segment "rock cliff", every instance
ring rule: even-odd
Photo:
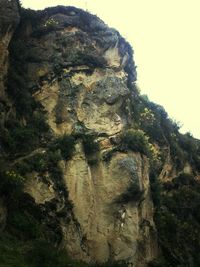
[[[1,178],[0,191],[2,198],[0,205],[0,230],[7,226],[6,231],[20,237],[37,240],[45,238],[38,233],[45,232],[45,237],[54,246],[64,249],[71,258],[91,264],[96,263],[117,262],[123,266],[133,266],[137,267],[156,266],[153,262],[161,252],[158,253],[157,232],[153,218],[155,209],[158,185],[159,181],[170,182],[182,172],[198,176],[198,157],[188,157],[184,147],[176,143],[186,143],[178,132],[178,126],[169,119],[163,108],[150,102],[140,95],[135,84],[136,74],[132,48],[118,32],[104,24],[99,18],[77,8],[60,6],[39,11],[26,10],[20,9],[21,22],[17,28],[19,21],[18,4],[14,1],[2,1],[0,20],[1,27],[0,40],[1,51],[0,60],[1,119]],[[36,223],[30,224],[30,220]],[[39,226],[35,231],[35,225]],[[154,205],[152,198],[153,191]]]
[[[116,147],[110,139],[116,139],[127,126],[132,117],[128,114],[124,113],[123,108],[128,108],[128,99],[132,93],[128,85],[134,82],[136,77],[131,48],[120,35],[117,31],[109,28],[100,20],[93,16],[80,10],[72,8],[59,7],[46,10],[45,15],[41,19],[37,19],[37,24],[31,24],[29,20],[23,24],[23,30],[19,29],[19,33],[14,42],[22,42],[27,55],[25,62],[25,75],[28,80],[26,87],[31,91],[34,98],[41,106],[45,112],[47,121],[53,136],[61,137],[65,134],[77,136],[74,152],[70,160],[60,162],[64,185],[69,193],[69,199],[73,206],[72,210],[74,219],[68,222],[62,217],[61,224],[63,237],[62,241],[68,252],[74,258],[90,262],[105,262],[110,259],[126,261],[138,266],[142,265],[156,256],[152,244],[156,243],[155,238],[153,218],[153,208],[149,188],[148,163],[147,159],[139,154],[115,151],[108,162],[103,159],[104,155]],[[53,181],[50,181],[52,190],[45,186],[45,180],[41,181],[39,187],[37,181],[38,173],[34,173],[25,185],[26,191],[35,199],[36,203],[45,205],[56,200],[58,192]],[[135,178],[143,191],[143,200],[126,203],[115,203],[117,198],[125,192]],[[99,145],[99,150],[94,153],[84,150],[84,136],[94,136],[93,142]],[[145,247],[142,256],[138,247],[139,242]]]

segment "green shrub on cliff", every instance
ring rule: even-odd
[[[64,136],[58,138],[56,142],[57,144],[58,149],[60,149],[62,157],[66,160],[70,159],[72,157],[74,150],[75,142],[75,138],[73,136],[65,134],[66,135],[62,135]]]
[[[121,194],[119,198],[118,198],[116,202],[119,203],[121,203],[126,204],[130,202],[134,202],[141,201],[143,196],[144,191],[143,191],[137,183],[132,182],[131,184],[122,195]]]
[[[0,170],[0,195],[4,197],[8,200],[10,200],[14,196],[18,196],[18,194],[21,194],[23,186],[23,184],[25,180],[26,179],[17,172],[13,170],[9,170],[5,171]]]
[[[130,129],[126,131],[125,131],[121,138],[122,144],[122,145],[125,149],[129,149],[135,152],[139,152],[145,155],[150,156],[151,152],[150,144],[149,143],[148,138],[142,130],[138,130]]]
[[[76,261],[71,259],[68,255],[65,250],[59,249],[54,246],[45,239],[41,239],[37,240],[37,239],[29,241],[21,240],[11,235],[6,232],[0,235],[0,266],[7,267],[68,267],[66,266],[75,267],[126,267],[127,263],[113,262],[110,261],[103,264],[94,263],[92,264],[81,262]]]
[[[1,140],[2,145],[6,152],[12,154],[13,157],[16,154],[22,154],[27,153],[35,149],[41,142],[41,137],[45,134],[47,134],[48,127],[46,126],[45,122],[35,120],[34,116],[33,115],[32,121],[28,124],[26,126],[22,125],[15,119],[10,120],[6,122],[5,127],[0,134]]]
[[[97,141],[95,140],[95,136],[90,134],[86,134],[82,136],[84,151],[86,155],[90,155],[95,153],[95,152],[99,151],[99,145]]]
[[[200,266],[200,259],[199,255],[200,245],[200,217],[199,213],[200,207],[200,183],[195,180],[193,176],[184,173],[181,174],[170,182],[164,184],[164,189],[161,198],[161,203],[160,207],[157,207],[155,215],[155,221],[158,232],[158,240],[163,252],[163,257],[166,263],[164,266]]]

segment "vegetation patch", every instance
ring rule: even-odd
[[[157,206],[155,216],[155,221],[158,232],[158,240],[163,254],[161,258],[151,266],[169,267],[172,266],[200,266],[200,259],[199,255],[200,245],[200,218],[199,214],[200,204],[200,183],[194,179],[194,177],[188,174],[182,173],[171,181],[163,184],[162,192],[160,195],[160,199],[159,206]]]
[[[75,145],[75,138],[73,136],[69,135],[62,135],[64,136],[60,137],[56,140],[56,144],[58,148],[59,149],[60,149],[62,157],[66,160],[70,159],[72,156],[74,151]]]
[[[116,201],[117,203],[121,203],[126,204],[130,202],[137,202],[142,200],[144,192],[137,183],[133,182],[132,181],[130,185],[127,189],[123,194],[118,197]]]
[[[109,163],[114,154],[119,150],[121,149],[117,147],[114,147],[110,149],[103,152],[102,157],[103,161],[107,162],[108,163]]]
[[[91,155],[99,151],[99,144],[96,140],[95,136],[91,134],[86,134],[82,136],[83,144],[84,151],[86,155]]]
[[[121,140],[122,142],[122,146],[126,149],[127,149],[131,150],[135,152],[139,152],[145,155],[150,156],[151,152],[150,144],[149,143],[148,138],[142,130],[141,130],[130,129],[123,133]]]
[[[24,125],[17,120],[17,118],[11,118],[7,120],[0,134],[2,147],[7,153],[12,155],[12,157],[15,155],[25,154],[34,150],[39,145],[43,146],[42,139],[45,139],[48,135],[49,128],[45,121],[45,117],[43,113],[42,112],[38,112],[32,115],[32,117],[26,125]]]
[[[76,261],[70,258],[67,254],[65,250],[56,248],[51,243],[44,239],[38,239],[26,241],[17,238],[5,231],[0,237],[0,262],[1,266],[8,267],[56,267],[54,266],[63,267],[69,266],[74,267],[122,267],[129,266],[125,263],[115,262],[108,262],[103,264],[99,264],[95,263],[91,264]]]

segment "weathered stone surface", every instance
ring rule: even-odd
[[[45,202],[50,202],[51,200],[56,198],[56,195],[53,187],[53,183],[50,182],[50,180],[46,181],[46,184],[40,175],[37,173],[35,172],[28,175],[27,176],[27,181],[25,184],[25,186],[24,191],[30,195],[35,201],[36,204],[45,204]]]
[[[129,109],[128,97],[132,94],[130,84],[136,80],[135,66],[133,61],[131,48],[116,30],[108,28],[100,19],[76,8],[55,7],[35,14],[31,19],[27,16],[18,32],[15,42],[20,41],[24,49],[23,61],[25,65],[23,74],[26,80],[25,87],[35,100],[38,106],[44,110],[51,133],[54,138],[73,133],[77,137],[74,155],[71,159],[60,161],[60,166],[63,173],[63,181],[58,181],[46,172],[46,180],[36,172],[28,173],[25,185],[25,190],[34,200],[36,204],[44,207],[49,203],[54,203],[55,210],[46,212],[56,219],[62,229],[63,245],[72,257],[89,262],[105,262],[109,260],[125,261],[136,267],[145,266],[156,254],[156,239],[153,218],[153,207],[149,187],[148,164],[147,158],[137,153],[114,151],[119,143],[119,135],[128,125],[132,115],[123,112],[125,106]],[[92,156],[85,154],[83,146],[83,139],[78,138],[87,132],[95,135],[95,142],[99,143],[101,149]],[[65,210],[66,199],[60,190],[60,186],[64,187],[72,204],[70,217],[56,217],[60,206],[61,211]],[[138,195],[126,201],[125,197],[128,190],[134,185],[138,190]],[[108,161],[104,160],[104,154],[113,151]],[[141,252],[141,244],[144,244]]]
[[[156,245],[156,236],[150,233],[154,233],[153,212],[153,207],[149,192],[148,164],[147,160],[138,154],[130,153],[129,155],[119,152],[114,155],[110,163],[100,162],[95,166],[89,166],[82,149],[81,144],[76,146],[76,152],[72,160],[68,161],[63,167],[64,177],[66,185],[69,191],[69,197],[74,205],[74,214],[80,226],[80,230],[79,237],[65,229],[66,246],[73,256],[88,261],[106,261],[110,258],[117,260],[125,260],[136,266],[145,266],[145,261],[151,260],[155,256],[156,250],[151,248],[153,238]],[[127,203],[122,203],[116,202],[119,196],[123,195],[131,184],[133,179],[137,179],[143,192],[143,200],[138,202],[134,200]],[[122,168],[120,162],[130,160],[135,164],[134,168],[134,178],[133,171]],[[138,244],[138,240],[144,243],[145,251],[141,252]],[[145,229],[140,226],[146,221]],[[75,242],[71,243],[72,235],[74,236]],[[75,225],[70,225],[71,229],[75,228]]]

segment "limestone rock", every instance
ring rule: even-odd
[[[153,218],[153,207],[149,191],[148,163],[146,159],[137,154],[132,153],[128,155],[121,153],[116,153],[112,158],[109,164],[102,162],[93,167],[89,166],[83,152],[80,144],[76,147],[76,152],[72,160],[68,161],[63,168],[64,177],[66,185],[69,191],[69,198],[72,202],[74,206],[73,212],[80,226],[80,231],[79,236],[65,229],[66,246],[68,251],[71,251],[72,256],[85,261],[96,261],[105,262],[110,259],[119,260],[124,260],[130,263],[134,266],[145,266],[145,262],[155,257],[156,250],[151,248],[152,242],[156,243],[156,239]],[[122,201],[116,202],[122,194],[123,195],[132,183],[132,179],[136,179],[143,191],[143,200],[138,202],[134,199],[127,203]],[[134,171],[121,168],[120,162],[127,160],[131,161],[135,167]],[[138,244],[138,240],[144,243],[145,251],[141,252]],[[140,226],[147,221],[145,230]],[[69,228],[73,230],[76,226],[72,223]],[[129,168],[134,168],[131,164]],[[144,230],[145,234],[141,234]],[[74,240],[73,244],[70,240]]]
[[[134,93],[131,86],[136,81],[136,73],[130,45],[122,38],[116,30],[110,28],[95,16],[76,8],[59,6],[36,12],[27,11],[12,43],[13,50],[19,43],[24,53],[17,55],[13,54],[16,65],[23,66],[23,89],[32,100],[34,104],[35,111],[42,110],[45,115],[46,121],[50,129],[50,138],[56,140],[66,134],[73,134],[76,139],[75,152],[70,159],[58,161],[63,174],[63,179],[52,176],[46,169],[41,175],[36,171],[26,174],[25,192],[30,195],[34,202],[45,210],[50,218],[54,218],[62,231],[62,244],[73,258],[89,262],[105,262],[109,260],[124,261],[135,267],[146,266],[156,255],[156,238],[153,219],[153,206],[150,191],[148,161],[146,157],[138,153],[117,150],[120,140],[119,135],[128,127],[131,120],[131,113],[124,113],[124,107],[129,110],[129,98]],[[84,135],[93,136],[100,149],[91,155],[87,154],[84,147]],[[127,195],[134,186],[135,194],[127,200]],[[104,153],[111,152],[109,160],[104,160]],[[67,198],[72,203],[69,213]],[[25,126],[28,122],[23,118],[22,122]],[[57,216],[60,211],[65,215]],[[48,146],[42,140],[40,144]],[[51,203],[54,208],[50,211]],[[28,119],[34,115],[33,111]]]
[[[32,173],[27,176],[27,179],[28,177],[26,184],[25,182],[25,186],[24,191],[30,195],[35,201],[36,204],[45,204],[45,202],[48,202],[55,198],[55,192],[52,183],[48,182],[45,183],[41,177],[36,173]]]

